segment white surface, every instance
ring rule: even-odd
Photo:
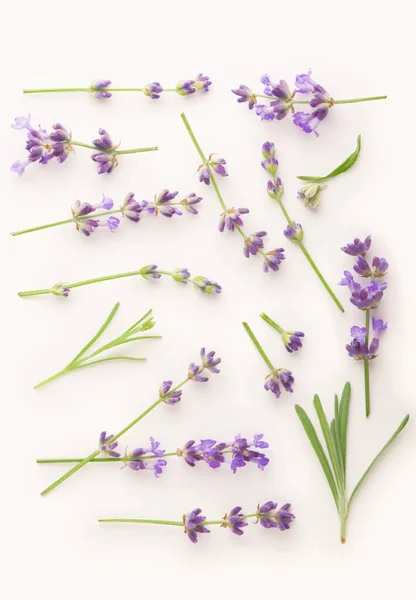
[[[3,368],[2,387],[2,544],[7,564],[0,586],[7,599],[95,597],[213,598],[263,596],[349,598],[355,593],[381,598],[403,595],[413,581],[416,441],[412,421],[357,497],[350,516],[347,545],[339,544],[337,515],[327,485],[292,407],[296,401],[312,412],[312,394],[318,391],[327,410],[347,379],[353,383],[348,476],[351,488],[377,451],[414,404],[412,335],[415,329],[412,225],[415,213],[411,174],[414,169],[413,67],[410,63],[410,19],[403,2],[382,6],[380,2],[314,3],[245,5],[236,1],[213,5],[182,0],[155,3],[111,2],[29,3],[3,8],[2,145]],[[249,466],[234,476],[225,468],[213,473],[204,464],[193,470],[174,458],[162,478],[103,465],[87,467],[46,498],[38,493],[66,470],[66,466],[36,466],[35,457],[89,454],[101,429],[116,431],[152,402],[162,379],[181,380],[202,344],[217,351],[223,360],[221,374],[206,385],[187,385],[180,407],[161,407],[122,439],[131,448],[153,434],[170,450],[192,437],[228,438],[262,431],[271,444],[271,465],[263,472]],[[283,216],[265,193],[266,176],[260,166],[260,148],[265,139],[276,143],[287,208],[306,228],[306,245],[333,286],[353,263],[338,248],[355,237],[372,233],[375,251],[390,260],[389,286],[379,314],[390,322],[378,359],[371,367],[373,414],[368,422],[363,417],[363,370],[344,351],[350,327],[362,316],[348,302],[346,289],[336,289],[347,310],[342,316],[295,247],[283,240]],[[228,91],[243,82],[260,91],[263,72],[293,82],[295,74],[309,68],[335,98],[388,94],[388,101],[335,108],[321,128],[321,138],[308,137],[289,122],[263,124]],[[9,231],[65,218],[74,199],[96,202],[104,191],[118,203],[130,189],[147,200],[163,186],[205,196],[200,213],[170,220],[145,218],[137,225],[124,222],[115,236],[103,230],[87,240],[69,226],[11,239]],[[87,150],[80,150],[63,165],[32,166],[21,180],[7,170],[13,161],[24,156],[24,133],[9,129],[14,116],[29,113],[46,127],[58,120],[71,128],[75,138],[88,143],[103,126],[126,147],[159,144],[159,153],[122,157],[115,173],[98,177]],[[268,498],[291,503],[298,520],[286,535],[250,526],[242,539],[217,529],[194,548],[179,530],[146,526],[97,526],[98,517],[176,518],[198,505],[212,519],[239,503],[248,511]],[[70,375],[35,393],[31,385],[64,366],[95,331],[116,300],[122,305],[108,339],[152,306],[163,340],[132,347],[130,352],[148,356],[148,364],[110,364]],[[219,182],[227,204],[248,207],[247,231],[268,228],[268,247],[284,245],[288,257],[279,273],[263,275],[260,258],[244,259],[239,234],[217,233],[219,206],[213,190],[199,183],[194,173],[200,161],[178,115],[185,110],[205,153],[216,152],[227,159],[230,177]],[[153,262],[166,269],[187,266],[193,274],[205,274],[223,284],[223,295],[209,299],[170,281],[148,282],[132,279],[76,289],[69,298],[18,299],[16,291],[129,270]],[[138,94],[117,94],[109,101],[97,102],[83,94],[22,96],[21,87],[83,86],[96,77],[110,77],[117,86],[136,86],[157,79],[169,86],[202,70],[214,80],[210,93],[183,99],[169,93],[156,103]],[[353,171],[331,183],[316,214],[307,211],[296,198],[297,174],[323,174],[352,152],[358,132],[363,135],[363,151]],[[248,320],[276,364],[293,369],[296,392],[277,401],[261,387],[266,371],[239,322]],[[264,310],[284,326],[303,329],[307,335],[303,352],[289,357],[273,331],[257,317]]]

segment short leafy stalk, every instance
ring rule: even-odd
[[[119,336],[96,350],[87,354],[87,352],[103,334],[114,318],[120,305],[118,302],[109,314],[104,323],[93,337],[67,366],[58,372],[37,384],[35,390],[49,383],[63,375],[86,367],[116,360],[141,361],[147,360],[144,358],[132,357],[123,355],[109,356],[103,358],[99,358],[103,353],[111,350],[119,346],[135,341],[149,339],[160,339],[162,336],[144,335],[138,335],[139,333],[147,331],[153,328],[155,323],[151,315],[152,310],[150,310],[124,332]]]
[[[392,436],[383,447],[361,477],[350,496],[348,496],[347,485],[347,437],[351,387],[348,381],[345,385],[340,400],[335,394],[334,409],[334,416],[330,423],[327,418],[318,395],[314,396],[314,405],[318,418],[320,427],[326,448],[325,450],[310,419],[304,409],[297,404],[295,408],[298,416],[321,465],[331,491],[340,519],[340,539],[343,544],[346,540],[346,526],[352,502],[357,492],[379,459],[405,427],[410,417],[406,416]]]

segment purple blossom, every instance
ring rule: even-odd
[[[275,178],[273,181],[269,180],[267,184],[267,192],[270,198],[274,199],[276,200],[281,198],[284,192],[284,188],[282,182],[280,178]]]
[[[163,88],[159,82],[153,82],[148,84],[143,88],[143,92],[144,94],[152,99],[156,99],[160,98],[160,94],[163,92]]]
[[[292,522],[296,516],[289,511],[291,507],[290,503],[285,504],[277,511],[277,503],[270,501],[257,507],[257,518],[261,525],[266,528],[277,528],[282,531],[289,529]]]
[[[109,80],[98,80],[98,79],[91,82],[90,87],[90,92],[93,97],[100,99],[106,99],[112,96],[111,92],[106,89],[113,83]]]
[[[341,248],[342,251],[347,254],[353,256],[360,256],[365,257],[367,253],[371,246],[371,234],[362,242],[359,238],[355,238],[354,241]]]
[[[374,277],[384,277],[387,271],[389,265],[388,264],[387,260],[384,258],[374,257],[372,263],[372,272]]]
[[[208,92],[209,88],[212,84],[212,83],[209,78],[210,77],[202,74],[204,73],[199,73],[195,79],[193,85],[196,90]]]
[[[245,208],[237,208],[239,209],[233,207],[225,210],[221,215],[218,228],[220,232],[224,232],[225,226],[229,231],[234,231],[235,226],[243,226],[243,221],[240,215],[249,213],[249,209]]]
[[[255,108],[256,115],[260,116],[262,121],[264,120],[269,121],[274,120],[276,116],[276,115],[275,111],[273,107],[268,105],[263,105],[257,104],[256,109]]]
[[[298,111],[293,116],[293,123],[297,126],[301,128],[304,132],[309,134],[313,132],[318,138],[319,134],[316,130],[319,125],[321,120],[315,112],[309,113]]]
[[[150,265],[148,265],[140,269],[140,274],[143,278],[147,279],[151,278],[152,279],[157,279],[161,278],[161,274],[157,272],[158,267],[154,264]]]
[[[200,165],[197,172],[198,172],[199,176],[199,181],[205,183],[206,185],[210,185],[211,179],[211,174],[210,170],[208,166],[204,164]]]
[[[302,348],[302,338],[304,337],[304,333],[300,331],[284,331],[282,334],[282,339],[286,349],[289,353],[296,352]]]
[[[180,201],[180,203],[184,208],[184,209],[193,214],[198,214],[198,210],[193,205],[197,204],[202,201],[202,198],[195,195],[197,194],[193,193],[190,193],[189,195]]]
[[[112,439],[114,437],[113,434],[107,436],[106,431],[102,431],[99,437],[99,442],[98,447],[100,452],[110,457],[117,458],[121,456],[120,453],[114,451],[118,446],[118,442],[116,441],[109,443]]]
[[[174,206],[170,204],[175,197],[176,197],[178,193],[177,191],[171,192],[167,189],[162,190],[162,191],[155,195],[154,200],[155,208],[154,213],[156,216],[160,214],[166,217],[170,218],[174,215],[182,215],[182,212]]]
[[[264,159],[261,163],[262,166],[269,174],[274,176],[277,172],[278,166],[278,161],[275,156],[271,156],[269,157]],[[281,184],[281,180],[279,179],[280,184]]]
[[[366,338],[369,333],[365,327],[361,328],[357,326],[352,327],[350,332],[352,339],[350,343],[346,345],[346,349],[349,355],[356,360],[371,360],[376,358],[379,345],[380,334],[387,329],[387,324],[381,319],[375,319],[373,316],[372,321],[372,327],[374,334],[374,336],[369,346],[366,342]]]
[[[198,508],[183,516],[183,520],[185,532],[188,536],[189,540],[193,543],[197,543],[198,539],[198,534],[210,533],[210,530],[206,528],[203,524],[204,521],[206,521],[206,517],[201,514],[202,510]]]
[[[158,478],[163,471],[163,467],[167,466],[167,461],[161,458],[166,450],[160,449],[160,442],[156,441],[153,437],[150,437],[150,445],[146,448],[138,448],[134,450],[129,454],[127,463],[130,468],[136,471],[143,470],[148,470],[153,471],[154,475]],[[145,456],[150,454],[154,456]]]
[[[182,392],[181,390],[174,390],[170,391],[173,383],[171,380],[168,380],[163,382],[159,389],[159,397],[162,398],[165,403],[172,405],[177,403],[181,400]]]
[[[228,176],[228,174],[225,168],[226,160],[218,155],[216,154],[211,154],[208,159],[208,163],[214,171],[218,174],[222,176]]]
[[[284,231],[284,235],[294,243],[298,243],[302,241],[304,235],[302,226],[298,223],[293,222],[292,220],[292,226],[288,225],[285,229]]]
[[[114,152],[120,144],[113,144],[112,140],[107,131],[103,129],[99,129],[99,133],[100,137],[93,140],[93,145],[102,152],[92,154],[91,159],[99,164],[97,170],[98,174],[111,173],[112,171],[118,164],[117,158]]]
[[[284,368],[282,368],[273,370],[265,379],[264,387],[266,391],[271,391],[278,399],[281,394],[280,385],[282,385],[286,391],[292,393],[293,391],[292,384],[294,383],[294,379],[292,375],[292,372]]]
[[[353,267],[356,273],[362,277],[370,277],[372,274],[372,270],[366,259],[364,258],[360,255],[358,255],[357,260],[357,262]]]
[[[89,214],[93,213],[94,211],[103,209],[108,210],[113,209],[114,204],[111,198],[106,197],[103,195],[101,202],[95,205],[92,205],[87,202],[75,201],[72,207],[72,214],[75,221],[76,229],[88,237],[92,233],[100,226],[107,226],[112,232],[116,230],[120,223],[119,219],[117,217],[111,216],[104,221],[101,221],[93,218],[85,219],[81,218]]]
[[[194,86],[195,82],[194,80],[180,80],[176,85],[175,89],[178,94],[183,96],[192,94],[197,90]]]
[[[248,259],[250,255],[256,255],[260,249],[264,247],[263,239],[268,233],[264,231],[259,231],[249,235],[244,238],[244,244],[243,253]]]
[[[263,268],[264,272],[269,272],[269,270],[275,271],[275,272],[279,270],[279,266],[284,259],[285,258],[284,253],[284,248],[276,248],[264,254],[264,261]]]
[[[237,506],[238,507],[233,508],[229,513],[224,516],[224,520],[220,527],[230,528],[232,532],[237,535],[243,535],[244,531],[241,529],[249,524],[245,518],[241,507]]]
[[[29,114],[26,118],[24,116],[15,118],[15,123],[10,126],[14,129],[19,130],[27,129],[27,139],[25,147],[29,154],[26,161],[15,161],[11,167],[11,171],[17,173],[20,177],[24,172],[26,167],[31,163],[38,162],[41,164],[46,164],[54,157],[53,150],[47,131],[41,128],[40,124],[37,130],[31,124],[31,118]]]
[[[296,93],[300,93],[305,94],[310,93],[314,94],[317,93],[321,93],[325,94],[326,92],[324,88],[321,85],[317,84],[311,76],[312,70],[311,72],[310,68],[307,74],[301,74],[296,76],[295,85]]]
[[[200,351],[200,357],[202,364],[203,368],[209,370],[210,372],[218,374],[221,371],[217,367],[218,364],[220,364],[221,360],[219,357],[215,358],[215,351],[211,351],[207,353],[204,347]]]
[[[344,271],[344,277],[338,285],[347,286],[351,294],[350,302],[355,306],[361,310],[373,309],[377,307],[383,297],[383,293],[387,286],[386,281],[380,284],[374,280],[371,283],[364,287],[354,280],[353,275],[348,271]]]
[[[268,448],[269,444],[262,440],[264,434],[260,434],[254,437],[253,442],[249,443],[246,438],[237,435],[231,447],[232,451],[231,469],[234,474],[238,468],[244,467],[247,463],[251,462],[257,465],[262,471],[269,462],[269,460],[263,453],[249,449],[253,446],[257,448]]]
[[[238,88],[231,90],[235,95],[239,96],[237,102],[240,103],[248,102],[248,108],[251,110],[257,102],[256,96],[251,89],[244,85],[240,85]]]
[[[214,469],[219,468],[221,464],[225,462],[225,458],[222,452],[226,449],[227,445],[226,443],[217,443],[215,440],[208,439],[202,440],[198,447],[203,459],[210,467]]]
[[[177,282],[183,283],[187,283],[187,279],[189,279],[191,275],[187,268],[177,268],[179,269],[175,269],[172,273],[172,278]]]
[[[178,456],[183,457],[185,461],[189,466],[194,467],[197,462],[203,460],[203,456],[200,452],[200,448],[199,445],[195,445],[195,440],[191,440],[186,443],[182,449],[177,449]]]
[[[57,159],[59,163],[63,163],[66,160],[70,153],[74,151],[73,147],[71,144],[71,134],[61,123],[57,123],[52,126],[54,131],[50,134],[49,138],[53,141],[52,148],[53,154]]]
[[[266,159],[275,156],[275,147],[274,143],[267,141],[262,145],[262,151],[263,157]]]
[[[268,116],[264,116],[264,112],[260,115],[262,119],[271,120],[274,118],[280,120],[284,118],[292,108],[293,100],[290,89],[286,81],[280,79],[279,83],[274,83],[267,74],[261,78],[261,82],[265,85],[264,92],[267,96],[277,98],[277,100],[273,100],[270,104],[269,110],[265,110]],[[269,113],[271,107],[274,117]]]
[[[130,192],[125,198],[123,203],[120,207],[122,215],[126,217],[130,220],[137,223],[140,219],[141,212],[146,209],[148,205],[148,201],[137,201],[134,197],[134,193]]]
[[[188,379],[198,382],[206,382],[210,379],[207,377],[200,374],[203,372],[203,368],[201,366],[191,362],[188,368]]]
[[[217,283],[208,279],[203,276],[198,276],[193,279],[194,288],[205,294],[212,295],[216,294],[220,294],[222,290],[221,286]]]

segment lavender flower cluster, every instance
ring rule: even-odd
[[[203,91],[207,92],[212,84],[209,77],[200,73],[193,79],[179,81],[173,90],[169,89],[168,91],[174,91],[180,95],[183,96],[191,95],[197,91]],[[109,80],[102,79],[104,80],[94,80],[90,85],[90,92],[93,97],[100,99],[107,99],[112,96],[112,92],[110,88],[112,82]],[[141,91],[148,97],[152,99],[159,99],[164,90],[164,89],[160,82],[154,81],[155,82],[148,83]]]
[[[370,311],[377,308],[383,297],[384,292],[387,287],[387,283],[381,280],[387,274],[388,264],[387,259],[374,256],[370,264],[367,254],[371,246],[371,235],[363,241],[357,238],[352,242],[340,249],[350,256],[356,257],[356,264],[352,267],[359,277],[369,279],[370,283],[363,287],[359,282],[355,281],[354,276],[348,271],[344,271],[344,277],[339,284],[347,287],[351,294],[350,301],[354,306],[363,311]],[[372,317],[371,322],[374,336],[370,344],[369,339],[370,332],[368,328],[356,326],[351,328],[351,342],[345,346],[350,356],[357,360],[371,360],[376,357],[379,346],[380,334],[387,329],[387,324],[383,320]]]
[[[264,95],[257,94],[244,84],[231,91],[238,96],[238,103],[248,102],[249,110],[254,108],[257,115],[263,120],[283,120],[290,112],[293,116],[293,123],[307,133],[314,133],[318,137],[317,127],[327,116],[330,108],[334,105],[334,100],[326,90],[311,77],[311,70],[306,74],[301,74],[296,76],[294,92],[292,92],[286,81],[282,80],[275,82],[267,75],[261,76],[261,82],[264,86]],[[306,95],[308,94],[312,96],[309,102],[312,112],[295,111],[294,105],[296,94]],[[270,98],[270,102],[266,104],[257,104],[258,96]]]

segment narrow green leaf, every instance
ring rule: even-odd
[[[298,405],[295,405],[296,412],[302,424],[306,434],[317,456],[327,480],[336,504],[338,507],[338,493],[333,474],[326,454],[320,442],[313,425],[303,408]]]
[[[325,176],[320,177],[304,176],[298,176],[298,179],[305,181],[314,182],[320,182],[337,176],[345,172],[351,168],[355,163],[360,153],[361,149],[361,135],[358,135],[357,140],[357,145],[355,151],[344,161],[335,169]]]
[[[327,418],[318,395],[315,395],[313,402],[317,413],[321,428],[326,444],[332,466],[338,486],[340,493],[343,488],[343,480],[341,467],[339,462],[335,445],[333,441]]]
[[[96,364],[115,360],[119,360],[140,361],[145,361],[148,359],[144,358],[140,358],[124,356],[117,356],[113,357],[105,358],[89,362],[83,363],[76,367],[78,369],[82,368]]]
[[[330,427],[331,437],[332,437],[336,452],[338,463],[340,467],[342,477],[342,481],[345,489],[345,475],[343,462],[342,455],[342,451],[340,439],[339,434],[337,431],[337,422],[335,418],[331,422]]]
[[[398,436],[407,424],[411,415],[406,415],[398,428],[376,456],[371,463],[361,478],[358,482],[351,495],[349,502],[349,507],[353,499],[358,490],[378,460],[394,441]]]
[[[121,303],[116,303],[106,319],[104,323],[101,327],[93,337],[76,356],[71,362],[69,366],[74,364],[99,338],[104,332],[110,324],[114,317]]]
[[[351,392],[351,386],[349,382],[346,382],[341,397],[340,408],[339,412],[340,418],[340,437],[342,449],[342,453],[345,473],[346,473],[347,457],[347,432],[348,426],[349,408]]]

